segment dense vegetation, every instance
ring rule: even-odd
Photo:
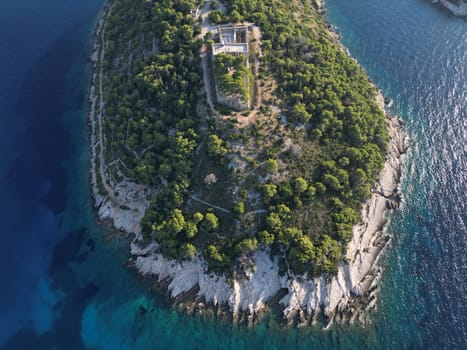
[[[200,83],[200,71],[197,63],[199,44],[193,40],[194,31],[191,17],[185,14],[194,5],[189,1],[158,1],[152,5],[145,1],[120,0],[116,2],[108,21],[106,36],[107,41],[105,71],[107,77],[104,94],[106,104],[105,125],[106,131],[108,154],[113,156],[112,160],[121,159],[126,166],[118,168],[124,175],[134,179],[141,183],[153,186],[162,181],[172,181],[177,177],[184,177],[187,182],[187,175],[190,171],[191,152],[196,146],[197,132],[196,108],[197,100],[197,89]]]
[[[253,75],[246,65],[246,60],[244,56],[235,56],[221,53],[217,55],[214,60],[214,72],[216,81],[222,94],[227,95],[238,95],[244,101],[249,101],[249,82],[253,79],[249,76]]]
[[[151,209],[147,211],[142,225],[148,239],[152,230],[158,230],[161,239],[170,232],[178,233],[182,230],[177,225],[184,225],[184,219],[179,208],[183,205],[185,194],[189,186],[193,162],[193,152],[198,143],[198,121],[196,113],[200,83],[199,51],[200,45],[194,38],[195,33],[193,20],[189,13],[196,3],[192,1],[179,1],[165,0],[152,3],[141,0],[117,0],[114,4],[106,25],[106,60],[103,64],[105,76],[104,95],[106,105],[105,116],[106,156],[108,163],[112,164],[113,176],[132,180],[159,189],[152,199]],[[194,246],[186,244],[178,244],[174,253],[189,257],[194,255]],[[199,216],[195,216],[192,221],[186,223],[187,236],[194,235]],[[175,243],[168,240],[164,247],[171,250]]]
[[[115,177],[126,177],[156,189],[141,226],[147,241],[154,239],[159,243],[162,253],[173,258],[189,259],[201,251],[211,269],[230,273],[244,269],[252,253],[260,246],[270,246],[272,254],[280,256],[281,270],[314,275],[324,272],[333,273],[352,232],[352,226],[360,220],[359,210],[382,166],[387,139],[384,117],[374,101],[375,91],[362,70],[338,45],[312,4],[289,0],[226,0],[227,13],[216,12],[218,22],[252,21],[262,29],[260,79],[265,87],[274,86],[271,97],[264,101],[255,122],[240,130],[232,119],[218,119],[208,115],[199,92],[202,82],[199,55],[201,40],[195,40],[198,28],[189,12],[198,5],[193,1],[164,0],[151,2],[140,0],[116,0],[106,31],[105,102],[106,159]],[[236,78],[226,73],[238,62],[229,55],[215,64],[216,75],[226,77],[225,87],[237,90],[241,88]],[[220,210],[195,201],[198,197],[225,208]],[[237,160],[243,167],[231,166]],[[273,107],[281,110],[273,113]]]
[[[359,66],[343,52],[326,30],[323,21],[312,7],[305,7],[296,1],[231,0],[227,17],[242,15],[242,19],[253,22],[263,30],[262,50],[264,55],[262,67],[277,80],[276,94],[292,128],[295,142],[301,146],[299,154],[289,151],[278,155],[271,149],[266,156],[279,159],[286,164],[292,176],[279,183],[270,180],[259,185],[263,201],[268,208],[264,224],[257,237],[260,242],[273,245],[276,251],[284,252],[283,268],[288,267],[297,272],[309,272],[313,274],[335,271],[336,265],[341,256],[342,249],[351,237],[353,225],[359,221],[359,210],[363,201],[369,197],[369,188],[376,179],[383,163],[387,137],[383,114],[374,101],[375,91]],[[278,171],[272,166],[271,173]]]

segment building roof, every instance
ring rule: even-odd
[[[216,55],[220,53],[235,53],[248,54],[248,43],[215,43],[213,47],[213,55]]]

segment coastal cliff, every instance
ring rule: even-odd
[[[163,255],[157,242],[146,243],[140,225],[146,209],[150,206],[149,198],[153,190],[128,179],[117,181],[106,171],[111,164],[106,163],[104,124],[103,118],[106,105],[104,100],[102,67],[104,62],[106,45],[104,35],[106,19],[113,9],[110,2],[96,32],[95,51],[92,57],[95,72],[92,79],[89,102],[91,176],[91,183],[98,217],[102,220],[111,220],[115,229],[135,235],[131,245],[131,263],[142,276],[155,279],[157,284],[166,287],[173,302],[177,304],[183,303],[187,310],[207,308],[205,304],[218,307],[226,306],[234,320],[250,325],[255,323],[270,307],[277,304],[281,306],[285,324],[304,325],[317,319],[323,313],[328,322],[352,320],[363,315],[360,311],[374,307],[377,282],[381,272],[377,264],[382,251],[388,245],[389,237],[385,232],[388,210],[396,207],[399,200],[398,187],[400,176],[401,158],[406,150],[405,136],[401,122],[398,117],[385,118],[390,138],[385,162],[377,183],[373,186],[371,198],[365,203],[361,211],[361,223],[353,227],[351,240],[347,245],[343,259],[338,263],[336,275],[323,274],[314,278],[299,275],[289,270],[281,274],[279,258],[271,256],[269,246],[261,246],[253,255],[254,268],[246,270],[242,276],[230,278],[209,271],[208,264],[199,252],[193,259],[182,261],[169,258]],[[377,102],[384,111],[384,102],[380,94]]]
[[[323,276],[308,280],[290,273],[280,277],[277,259],[271,261],[268,250],[262,250],[255,253],[256,270],[245,279],[233,280],[228,283],[225,277],[207,273],[205,261],[199,256],[191,261],[182,263],[164,258],[157,250],[157,245],[140,248],[141,236],[137,235],[131,245],[132,264],[142,276],[154,278],[159,282],[166,281],[170,297],[174,300],[183,299],[188,294],[191,308],[206,303],[216,306],[228,305],[235,321],[242,317],[243,322],[250,325],[260,318],[280,293],[284,295],[279,302],[283,309],[284,321],[288,324],[304,325],[314,321],[322,312],[329,323],[365,318],[364,310],[374,308],[376,304],[377,283],[381,274],[381,270],[376,263],[390,240],[390,236],[385,230],[388,223],[388,211],[397,206],[400,199],[399,186],[402,158],[407,149],[406,137],[399,117],[387,118],[387,124],[391,139],[384,168],[380,174],[380,179],[373,189],[373,195],[362,208],[362,223],[354,227],[352,241],[348,244],[346,256],[339,264],[337,276]]]

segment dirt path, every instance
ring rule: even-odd
[[[203,46],[200,53],[202,60],[203,80],[207,97],[207,102],[209,107],[211,111],[214,116],[220,117],[220,114],[215,110],[214,105],[212,99],[213,93],[209,77],[208,62],[208,52],[207,47]],[[215,30],[215,26],[211,26],[208,20],[208,16],[211,11],[210,8],[211,0],[208,0],[200,10],[200,15],[198,15],[202,18],[201,27],[201,33],[200,35],[203,39],[206,34]]]
[[[230,214],[232,214],[232,212],[224,208],[217,206],[213,204],[200,199],[194,195],[193,196],[192,194],[191,199],[196,201],[198,202],[206,205],[217,209],[223,212]]]
[[[110,200],[119,206],[122,205],[118,199],[113,194],[113,189],[108,185],[109,181],[105,173],[105,163],[104,154],[105,148],[103,130],[103,115],[105,107],[103,96],[103,75],[102,62],[104,61],[105,53],[105,39],[104,37],[105,33],[106,19],[111,13],[115,3],[112,3],[109,8],[108,11],[103,20],[103,24],[100,30],[100,42],[99,71],[98,76],[99,102],[99,113],[93,118],[94,128],[94,133],[96,127],[95,123],[97,122],[99,129],[98,134],[99,132],[97,143],[99,146],[99,169],[98,169],[102,184]]]
[[[220,117],[220,114],[215,110],[214,105],[212,99],[213,93],[211,87],[210,81],[209,80],[208,65],[207,61],[208,59],[206,49],[204,48],[201,53],[202,62],[203,78],[205,88],[206,92],[207,102],[211,111],[214,116]]]

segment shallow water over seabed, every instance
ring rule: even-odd
[[[386,349],[413,348],[454,349],[463,348],[467,339],[465,261],[467,245],[466,211],[467,68],[467,23],[421,0],[327,0],[329,20],[341,30],[344,43],[386,95],[394,100],[392,111],[403,116],[413,145],[404,169],[403,193],[405,197],[401,210],[394,215],[390,229],[394,236],[392,245],[382,262],[385,270],[374,324],[366,328],[355,326],[333,327],[325,332],[319,329],[279,330],[272,316],[255,328],[248,330],[207,319],[191,318],[176,312],[126,267],[127,242],[119,238],[107,239],[101,227],[95,224],[88,193],[86,101],[90,65],[86,62],[91,48],[91,34],[104,0],[50,0],[45,3],[28,0],[0,0],[0,180],[0,212],[2,227],[0,238],[0,346],[5,349],[210,349],[373,348]]]

